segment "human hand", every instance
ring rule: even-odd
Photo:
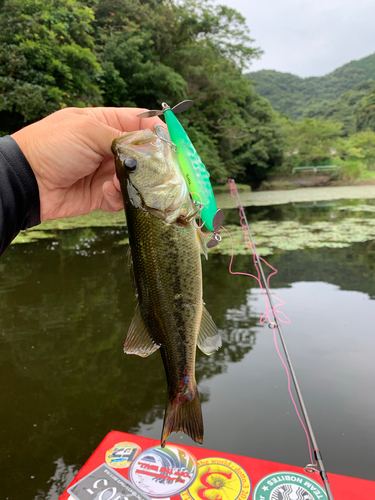
[[[12,135],[26,157],[35,175],[38,184],[40,200],[41,221],[84,214],[96,209],[117,212],[123,208],[120,186],[115,173],[114,157],[111,148],[112,140],[127,132],[148,128],[153,129],[154,125],[161,122],[159,118],[141,119],[135,115],[145,110],[137,108],[108,108],[66,108],[18,131]]]

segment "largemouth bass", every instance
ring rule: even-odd
[[[149,130],[128,133],[114,140],[111,148],[115,156],[116,172],[120,182],[126,215],[130,247],[129,263],[137,301],[135,313],[126,338],[124,349],[126,353],[147,356],[159,349],[166,373],[168,388],[161,442],[162,447],[171,433],[182,431],[198,443],[203,443],[203,419],[195,377],[196,345],[207,354],[211,354],[221,346],[221,339],[213,320],[203,305],[200,249],[204,247],[203,239],[193,223],[186,184],[170,145],[168,134],[159,126],[154,133]]]

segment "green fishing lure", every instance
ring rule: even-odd
[[[221,239],[220,234],[220,230],[223,220],[223,214],[222,210],[218,210],[215,199],[210,180],[210,175],[185,131],[175,115],[175,113],[184,111],[192,105],[194,101],[188,100],[180,103],[171,109],[166,103],[162,103],[162,110],[155,110],[143,112],[137,116],[145,118],[164,114],[170,137],[177,154],[181,169],[187,184],[191,197],[199,209],[200,216],[204,224],[212,233],[212,238],[207,245],[209,248],[215,246]]]

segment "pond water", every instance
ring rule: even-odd
[[[126,263],[125,229],[121,227],[55,230],[46,238],[29,243],[12,245],[0,261],[0,437],[1,499],[55,500],[107,433],[115,429],[159,439],[164,411],[166,386],[164,370],[158,352],[146,359],[123,355],[123,344],[135,305]],[[371,200],[317,204],[301,204],[246,208],[249,221],[268,261],[280,271],[271,280],[271,289],[286,303],[281,309],[292,320],[283,330],[315,433],[328,471],[374,480],[375,446],[375,339],[373,322],[375,307],[375,202]],[[264,300],[255,281],[247,277],[230,275],[228,271],[230,255],[211,254],[203,266],[205,303],[221,332],[224,346],[209,358],[198,352],[196,373],[201,396],[205,426],[204,447],[301,466],[310,462],[306,439],[289,397],[285,372],[275,348],[271,329],[259,323],[264,307]],[[235,237],[237,248],[233,266],[235,271],[253,272],[252,256],[242,251],[241,238]],[[235,234],[239,222],[237,210],[227,210],[224,218]],[[171,441],[189,445],[194,444],[184,435],[175,435]],[[285,248],[273,241],[276,237],[290,245]]]

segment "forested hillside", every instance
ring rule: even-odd
[[[375,53],[362,59],[345,64],[327,75],[320,77],[301,78],[295,75],[269,70],[265,70],[249,73],[248,78],[254,82],[255,90],[262,96],[269,100],[274,109],[293,119],[299,119],[303,117],[305,110],[315,104],[324,106],[335,101],[344,93],[354,89],[360,84],[370,79],[375,80]]]
[[[343,123],[342,132],[345,136],[355,132],[366,128],[366,120],[363,120],[363,107],[365,103],[364,98],[370,95],[375,88],[375,81],[370,79],[357,85],[354,89],[343,93],[335,102],[323,101],[310,105],[304,112],[304,117],[335,121]]]

